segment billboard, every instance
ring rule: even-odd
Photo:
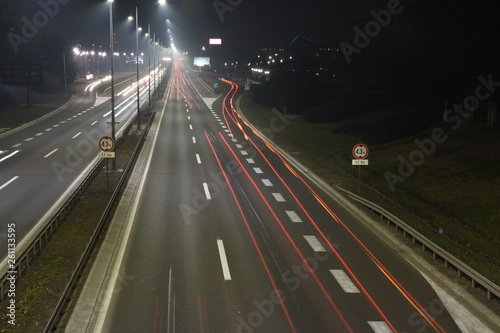
[[[219,38],[210,38],[209,40],[209,44],[212,45],[220,45],[222,44],[222,40]]]
[[[199,66],[201,67],[206,66],[204,65],[210,66],[210,57],[194,57],[194,64],[195,66]]]

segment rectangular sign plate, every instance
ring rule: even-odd
[[[115,158],[115,152],[107,152],[101,151],[99,154],[100,158]]]
[[[352,165],[368,165],[368,160],[366,159],[353,159],[352,161]]]

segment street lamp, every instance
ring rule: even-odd
[[[109,4],[109,20],[110,28],[109,26],[110,36],[110,45],[111,67],[111,125],[111,136],[114,142],[116,142],[115,137],[115,104],[114,81],[114,56],[113,58],[114,50],[114,43],[113,20],[113,13],[112,8],[113,0],[108,0]],[[112,170],[116,170],[116,157],[112,159]],[[113,151],[117,150],[113,147]]]
[[[139,131],[140,129],[140,104],[139,97],[140,99],[140,94],[139,89],[140,91],[139,83],[140,79],[139,74],[139,39],[138,12],[138,8],[136,5],[136,16],[135,14],[136,31],[136,80],[137,108],[137,126]],[[131,16],[129,16],[129,21],[135,19]]]
[[[151,41],[150,38],[151,33],[150,30],[150,25],[148,22],[148,34],[147,32],[148,40],[148,105],[149,109],[147,110],[151,111],[151,65],[150,46]]]

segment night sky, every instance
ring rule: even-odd
[[[190,50],[206,44],[209,37],[221,37],[225,45],[255,47],[281,45],[296,35],[301,34],[323,45],[330,45],[343,39],[345,35],[345,27],[352,21],[368,16],[371,9],[383,8],[384,1],[376,6],[373,1],[370,6],[361,6],[365,1],[340,0],[326,1],[272,0],[183,0],[169,1],[166,7],[157,6],[153,0],[139,2],[139,24],[145,28],[149,22],[162,40],[165,38],[166,18],[171,20],[170,26],[174,41],[181,50]],[[64,11],[68,14],[61,18],[61,26],[67,27],[63,31],[65,41],[73,39],[85,43],[105,43],[108,15],[106,2],[101,1],[73,1],[67,4]],[[114,18],[116,31],[123,36],[130,35],[130,22],[126,25],[126,16],[134,14],[137,1],[116,0],[114,4]]]

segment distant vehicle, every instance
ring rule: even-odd
[[[86,75],[86,80],[93,80],[94,79],[94,75],[90,73],[89,73],[87,74]]]

